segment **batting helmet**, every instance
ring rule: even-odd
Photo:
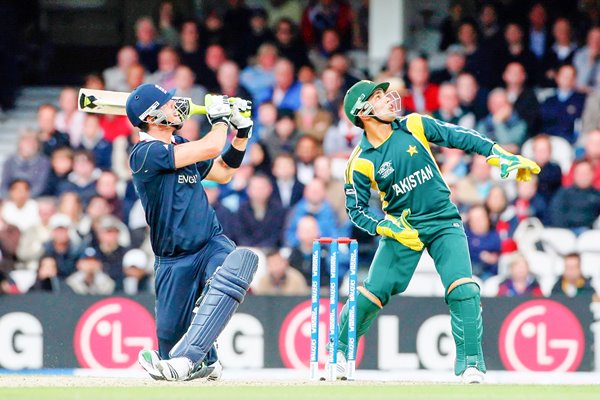
[[[354,125],[359,126],[358,113],[363,110],[363,108],[368,101],[368,99],[377,89],[381,89],[385,92],[389,86],[389,82],[384,82],[377,84],[375,82],[368,80],[361,80],[353,85],[346,93],[344,100],[344,110],[347,117]]]
[[[175,89],[167,90],[158,85],[152,84],[142,84],[135,89],[128,97],[126,101],[126,113],[132,125],[137,126],[144,121],[147,116],[153,111],[158,109],[170,100],[175,95]]]

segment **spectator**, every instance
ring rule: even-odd
[[[308,5],[304,10],[301,22],[301,32],[303,41],[310,46],[316,45],[328,30],[334,30],[339,33],[341,41],[345,47],[349,47],[352,36],[352,26],[353,20],[351,7],[346,1],[340,0],[319,0],[313,4]]]
[[[223,15],[223,31],[225,38],[226,47],[231,59],[242,68],[246,66],[247,49],[246,48],[246,40],[249,36],[251,31],[250,26],[250,21],[251,11],[244,1],[236,0],[228,0],[226,9]]]
[[[263,275],[260,279],[257,286],[253,291],[256,295],[275,295],[302,296],[309,294],[309,289],[303,276],[299,271],[291,267],[287,259],[281,255],[280,251],[276,249],[272,249],[267,252],[267,274]]]
[[[478,21],[481,34],[482,46],[488,46],[497,49],[501,47],[502,37],[501,27],[498,20],[499,19],[497,7],[493,2],[487,2],[482,5],[479,13],[479,17]]]
[[[556,80],[557,86],[557,94],[549,98],[543,102],[540,109],[542,122],[542,130],[548,134],[561,137],[573,144],[577,139],[577,134],[574,130],[576,120],[580,118],[582,114],[585,99],[585,95],[575,91],[576,71],[574,67],[570,65],[563,65],[558,71]]]
[[[527,41],[529,49],[538,60],[542,60],[548,52],[551,44],[551,38],[546,26],[547,22],[547,13],[543,4],[539,2],[533,4],[528,15],[529,22],[528,39]]]
[[[594,130],[587,133],[584,138],[584,150],[583,159],[589,162],[593,169],[593,187],[598,190],[600,190],[600,130]],[[574,180],[573,176],[576,162],[571,168],[568,174],[564,177],[563,182],[564,186],[571,186]]]
[[[600,67],[600,27],[593,27],[587,34],[586,45],[575,52],[573,59],[573,64],[577,73],[576,85],[577,89],[585,93],[590,93],[593,89],[600,88],[600,82],[598,82],[598,71]]]
[[[341,51],[340,37],[337,31],[330,29],[323,30],[322,36],[319,41],[319,45],[311,49],[308,54],[309,60],[319,74],[328,66],[329,60],[333,54]]]
[[[60,148],[53,152],[50,161],[50,169],[47,181],[46,187],[43,192],[44,195],[49,196],[58,196],[58,188],[67,183],[69,173],[71,173],[73,164],[73,151],[69,148]]]
[[[104,139],[104,132],[100,125],[100,121],[98,116],[94,114],[87,114],[85,120],[82,139],[80,144],[77,150],[86,150],[92,153],[96,162],[96,166],[102,170],[108,170],[111,168],[112,156],[112,144]]]
[[[86,234],[81,227],[82,221],[84,218],[83,207],[80,196],[76,192],[68,191],[60,195],[58,203],[58,213],[64,214],[68,216],[74,232],[81,236]],[[72,237],[79,238],[76,235]]]
[[[296,168],[296,174],[300,182],[306,185],[312,180],[315,174],[314,160],[321,154],[321,149],[318,142],[310,136],[301,136],[299,139],[295,149],[294,155],[297,161]]]
[[[466,60],[464,50],[459,46],[453,46],[447,49],[445,64],[444,68],[433,72],[431,75],[431,82],[437,84],[446,83],[444,82],[456,83],[458,76],[465,70]]]
[[[487,163],[485,157],[479,156],[474,156],[471,163],[470,171],[466,177],[462,179],[457,183],[455,192],[457,201],[460,203],[468,206],[478,204],[483,204],[485,197],[486,199],[492,186],[491,179],[490,167]]]
[[[526,137],[527,131],[527,125],[514,110],[512,105],[509,101],[506,91],[500,87],[492,91],[488,98],[488,109],[490,113],[487,117],[478,123],[477,127],[477,131],[484,133],[499,144],[511,152],[518,153],[520,148]]]
[[[218,44],[212,44],[207,47],[204,58],[204,62],[201,71],[196,77],[198,83],[206,88],[210,92],[218,92],[219,88],[219,83],[217,79],[217,72],[219,68],[226,60],[226,56],[224,48]]]
[[[117,63],[115,66],[105,69],[102,75],[104,79],[106,89],[113,91],[122,91],[126,92],[130,90],[127,80],[127,76],[129,68],[139,63],[138,55],[134,47],[130,46],[125,46],[121,48],[117,54]]]
[[[538,218],[542,223],[547,224],[547,209],[548,203],[538,191],[538,177],[533,175],[531,180],[527,182],[517,181],[517,196],[513,203],[515,208],[516,216],[519,222],[526,218],[533,217]]]
[[[272,184],[273,188],[273,192],[272,197],[276,200],[286,209],[294,206],[302,197],[304,189],[304,185],[297,180],[296,171],[296,165],[291,153],[280,153],[273,161],[273,165],[272,170],[273,180]]]
[[[127,250],[119,244],[119,238],[120,230],[123,225],[116,217],[110,215],[104,217],[99,221],[99,225],[97,230],[98,246],[97,257],[102,263],[102,269],[114,282],[116,291],[123,291],[123,279],[125,277],[122,264],[124,256]]]
[[[42,152],[45,156],[50,157],[53,151],[57,149],[70,146],[69,136],[66,133],[56,130],[55,124],[57,112],[57,110],[54,105],[47,103],[38,107],[37,116],[38,132],[38,136],[41,146]]]
[[[341,107],[343,111],[343,103],[344,91],[342,90],[343,82],[342,77],[338,71],[332,68],[329,68],[323,71],[319,85],[321,93],[320,103],[334,118],[334,122],[338,122],[339,118],[335,118],[339,113]]]
[[[145,252],[140,249],[131,249],[124,255],[122,264],[124,277],[124,292],[128,295],[132,296],[141,292],[145,292],[149,291],[149,283],[151,279],[152,271],[151,267],[148,262],[148,258]]]
[[[274,132],[267,132],[260,138],[266,148],[270,158],[273,159],[277,157],[280,153],[285,152],[291,153],[293,152],[300,137],[300,133],[296,128],[293,111],[289,110],[278,110],[277,119]]]
[[[300,100],[301,106],[295,114],[296,121],[296,125],[301,132],[314,138],[320,142],[323,142],[327,129],[332,125],[332,118],[331,114],[320,106],[317,88],[313,83],[303,84],[300,94]]]
[[[480,88],[474,76],[469,73],[462,73],[457,77],[456,85],[461,107],[467,112],[474,112],[477,122],[487,116],[487,94],[484,89]]]
[[[347,117],[344,111],[343,104],[340,104],[338,111],[338,120],[337,124],[330,126],[325,135],[323,145],[324,153],[330,157],[348,159],[354,149],[359,143],[362,138],[362,134],[363,130],[355,126]]]
[[[492,76],[493,72],[490,63],[491,54],[487,50],[480,47],[479,39],[479,35],[476,24],[469,20],[463,20],[460,25],[457,32],[458,41],[457,45],[462,46],[466,58],[465,65],[465,69],[473,73],[477,80],[478,84],[486,88],[490,88],[495,87],[494,79],[498,77]],[[497,58],[497,54],[495,54],[493,59]]]
[[[218,12],[214,8],[207,13],[205,17],[202,25],[200,28],[200,37],[202,38],[202,42],[209,46],[215,44],[222,43],[226,43],[226,33],[223,25],[223,21],[221,17]]]
[[[253,166],[249,164],[242,164],[229,183],[225,186],[221,186],[222,192],[220,196],[220,200],[223,205],[224,206],[233,213],[236,213],[239,208],[239,205],[247,199],[247,195],[246,190],[249,180],[254,173],[255,172]]]
[[[250,178],[247,189],[248,200],[241,204],[236,215],[239,230],[235,236],[237,245],[268,248],[272,248],[280,246],[285,218],[285,210],[282,205],[271,196],[273,191],[272,185],[268,177],[264,175],[258,174]]]
[[[584,137],[591,131],[600,129],[600,114],[596,111],[600,109],[600,91],[595,90],[586,94],[586,99],[585,101],[581,119],[581,132]],[[581,141],[581,138],[578,140]]]
[[[73,170],[68,176],[67,181],[62,183],[58,188],[58,193],[60,194],[71,191],[77,193],[83,204],[87,204],[89,200],[96,192],[96,182],[101,173],[100,169],[96,168],[94,154],[87,150],[77,150],[74,155]]]
[[[569,297],[591,297],[595,292],[590,279],[583,276],[581,269],[581,259],[579,253],[572,253],[566,255],[564,258],[564,272],[558,279],[552,289],[551,296],[562,295]]]
[[[521,255],[517,253],[511,261],[509,268],[509,276],[500,284],[497,295],[499,297],[507,297],[530,296],[540,297],[543,296],[540,286],[535,277],[530,274],[527,260]]]
[[[162,1],[159,6],[158,17],[158,25],[160,42],[168,46],[174,47],[178,46],[179,42],[178,32],[176,27],[178,16],[172,1]]]
[[[461,108],[457,90],[455,85],[450,83],[444,83],[439,87],[438,98],[439,108],[432,113],[432,116],[437,119],[453,124],[470,129],[475,129],[475,115],[471,112],[467,112]]]
[[[158,55],[161,47],[156,40],[156,28],[151,18],[147,16],[143,16],[136,21],[135,28],[136,41],[135,48],[138,54],[140,64],[142,64],[146,70],[152,73],[156,72]]]
[[[262,139],[275,135],[275,125],[277,120],[278,114],[276,107],[270,102],[266,102],[258,106],[258,121],[254,123],[253,134],[253,139],[255,135],[258,140],[262,142]]]
[[[464,10],[461,2],[451,2],[447,15],[442,22],[440,28],[441,38],[439,50],[444,52],[451,45],[457,42],[457,33],[461,24],[464,20]]]
[[[118,178],[114,172],[110,171],[103,171],[96,182],[96,193],[107,201],[109,208],[111,214],[122,220],[123,218],[123,202],[118,193],[118,185],[119,183]]]
[[[235,241],[237,240],[235,236],[239,230],[237,226],[238,222],[235,218],[233,213],[230,210],[223,206],[219,200],[219,196],[221,191],[218,183],[210,180],[202,180],[202,184],[207,197],[208,202],[215,211],[217,218],[223,229],[225,235]]]
[[[90,245],[97,245],[98,241],[97,236],[101,220],[105,217],[111,215],[111,208],[108,202],[105,198],[95,194],[90,200],[85,209],[85,213],[79,212],[77,217],[77,232],[84,242]],[[81,209],[81,204],[75,207]]]
[[[501,242],[501,249],[503,253],[507,245],[510,245],[511,239],[516,228],[519,222],[516,212],[515,207],[509,203],[506,193],[501,186],[493,186],[490,190],[484,204],[488,211],[491,226],[493,226],[499,237]]]
[[[378,76],[376,77],[376,81],[384,81],[395,77],[407,81],[407,71],[406,50],[405,46],[399,45],[395,45],[390,50],[386,62]]]
[[[264,8],[254,8],[250,14],[250,30],[246,37],[245,44],[243,66],[247,63],[249,57],[255,55],[264,44],[275,42],[275,37],[272,31],[268,25],[268,19],[269,17]]]
[[[302,41],[298,38],[296,26],[290,19],[282,18],[276,23],[275,30],[275,44],[281,57],[290,60],[295,68],[295,69],[299,69],[304,65],[308,65],[309,63],[306,47]]]
[[[600,191],[592,187],[594,175],[592,165],[587,161],[578,161],[574,168],[573,177],[573,186],[565,188],[561,188],[554,197],[550,206],[550,214],[551,226],[571,229],[577,234],[591,227],[600,214]]]
[[[557,190],[561,187],[562,173],[560,166],[552,161],[552,145],[549,135],[542,134],[534,137],[532,145],[533,153],[533,160],[541,167],[541,171],[538,176],[538,193],[540,194],[547,204],[549,204]]]
[[[21,234],[19,228],[13,225],[6,223],[3,218],[0,218],[0,253],[3,257],[0,257],[0,273],[4,272],[8,273],[15,269],[15,267],[17,260],[17,253],[21,238]]]
[[[171,47],[163,47],[158,54],[158,69],[148,77],[148,82],[156,84],[168,90],[175,88],[175,78],[176,70],[180,63],[179,57],[176,51]]]
[[[217,73],[217,80],[219,84],[219,93],[231,97],[238,97],[246,99],[252,99],[251,95],[243,85],[240,85],[240,72],[237,64],[232,61],[224,61],[219,67]]]
[[[336,53],[331,56],[329,63],[329,68],[331,68],[338,72],[341,76],[343,81],[342,85],[344,93],[352,86],[360,80],[362,79],[366,79],[364,73],[357,69],[353,69],[351,61],[348,56],[343,53]]]
[[[286,59],[281,59],[276,62],[274,69],[275,79],[275,83],[267,92],[263,93],[259,99],[260,104],[266,101],[274,102],[273,103],[279,110],[284,109],[290,109],[295,112],[300,106],[300,93],[302,84],[295,79],[294,74],[294,68],[292,63]]]
[[[470,256],[473,268],[473,274],[484,280],[492,276],[497,274],[499,254],[501,250],[501,243],[499,235],[493,227],[487,209],[483,206],[477,205],[470,208],[467,214],[466,232],[469,248]]]
[[[96,250],[92,247],[88,247],[83,251],[76,264],[77,270],[66,279],[66,283],[75,293],[83,295],[109,295],[113,293],[115,289],[115,283],[107,274],[102,271],[102,263]]]
[[[200,40],[198,24],[194,19],[183,21],[180,31],[180,44],[177,50],[182,65],[189,67],[194,73],[194,78],[201,72],[202,68],[203,51]]]
[[[322,180],[326,188],[326,196],[327,200],[332,206],[337,215],[337,219],[341,226],[348,222],[348,218],[345,207],[346,198],[345,197],[344,184],[341,180],[335,179],[332,174],[332,164],[331,159],[326,156],[320,155],[314,161],[314,166],[315,170],[314,174],[315,178]]]
[[[429,114],[439,108],[438,97],[438,86],[429,82],[429,69],[427,60],[421,57],[417,57],[409,62],[408,76],[410,87],[409,94],[402,99],[402,104],[406,113],[416,112],[424,114]]]
[[[195,101],[203,101],[207,92],[206,88],[200,85],[195,84],[196,75],[191,68],[185,65],[181,65],[177,67],[175,74],[175,80],[176,96],[183,97],[187,97],[192,99]],[[200,122],[200,118],[193,116],[192,119],[195,119],[196,122]],[[201,121],[205,121],[205,117],[202,117]]]
[[[40,223],[37,202],[30,197],[31,193],[29,182],[22,179],[15,179],[10,183],[8,193],[8,200],[2,205],[2,219],[7,223],[16,226],[22,233],[34,227]]]
[[[0,295],[5,294],[19,294],[21,293],[16,284],[7,273],[1,270],[0,271]]]
[[[540,79],[540,71],[539,67],[540,63],[535,54],[530,51],[527,47],[527,43],[524,42],[524,35],[522,27],[516,23],[509,23],[505,29],[505,51],[506,55],[500,64],[504,66],[511,63],[518,63],[522,65],[528,73],[528,85],[537,84]]]
[[[49,224],[51,231],[51,239],[44,244],[44,255],[41,257],[52,257],[56,260],[58,269],[57,278],[64,279],[75,272],[75,264],[80,254],[79,246],[70,239],[69,230],[72,225],[71,219],[65,214],[58,213],[51,217]]]
[[[258,101],[264,92],[265,94],[275,83],[274,69],[278,56],[277,48],[273,44],[265,43],[258,48],[256,56],[256,64],[248,66],[240,73],[240,81],[245,88],[250,92],[253,100]]]
[[[573,63],[574,55],[577,49],[577,45],[573,38],[571,23],[567,18],[557,18],[554,23],[553,28],[553,34],[554,42],[547,53],[543,61],[544,79],[541,83],[545,86],[553,86],[558,68],[564,65]]]
[[[36,277],[36,281],[31,290],[40,291],[59,293],[64,289],[64,283],[58,277],[58,270],[57,261],[51,256],[44,256],[39,261]]]
[[[288,259],[291,267],[300,272],[304,278],[306,286],[312,286],[312,251],[313,241],[318,238],[324,236],[320,231],[319,224],[314,216],[310,215],[305,215],[299,219],[294,234],[296,238],[296,245],[294,245]],[[328,286],[329,284],[328,265],[329,267],[328,259],[329,253],[327,249],[322,249],[321,254],[321,262],[320,279],[321,287]]]
[[[66,87],[61,91],[59,99],[60,111],[57,115],[55,121],[55,129],[68,134],[71,146],[76,147],[80,144],[83,131],[83,127],[86,114],[78,110],[78,94],[76,89],[72,87]]]
[[[22,179],[29,182],[31,190],[31,197],[35,198],[41,195],[46,187],[48,179],[48,175],[50,167],[47,157],[39,153],[39,144],[36,133],[31,131],[25,131],[20,135],[17,147],[17,153],[7,158],[4,164],[2,172],[1,195],[5,198],[7,193],[10,183],[16,179]]]
[[[310,215],[315,217],[318,223],[318,229],[321,235],[325,237],[336,237],[338,233],[337,220],[336,215],[332,207],[326,199],[326,190],[325,185],[320,179],[315,178],[305,186],[302,200],[297,203],[289,213],[287,227],[285,231],[285,244],[290,247],[295,247],[299,242],[297,235],[299,222],[303,216]]]
[[[506,92],[509,100],[517,114],[524,120],[527,126],[527,137],[531,137],[537,133],[539,129],[539,103],[533,90],[525,85],[527,76],[526,71],[522,64],[515,62],[511,62],[506,67],[502,76],[506,87]]]

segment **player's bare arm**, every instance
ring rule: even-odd
[[[205,179],[213,181],[224,184],[229,182],[232,179],[233,175],[238,168],[234,168],[226,163],[221,156],[217,157]],[[241,152],[245,152],[247,147],[248,139],[246,138],[242,138],[234,137],[231,143],[232,147]]]
[[[209,133],[203,138],[198,140],[177,145],[174,149],[175,168],[181,168],[202,161],[212,159],[220,155],[226,143],[228,127],[225,123],[214,124]]]

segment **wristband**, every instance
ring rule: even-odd
[[[251,126],[243,128],[236,128],[237,130],[236,137],[244,139],[246,138],[250,138],[251,137],[252,125]]]
[[[230,167],[235,169],[239,168],[243,160],[245,154],[245,150],[241,151],[230,145],[228,149],[221,155],[222,160]]]

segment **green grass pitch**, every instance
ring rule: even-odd
[[[13,399],[66,400],[120,399],[127,400],[150,400],[154,399],[185,400],[189,399],[242,400],[258,399],[262,400],[277,399],[289,400],[304,399],[328,400],[339,399],[351,400],[355,399],[368,400],[394,399],[411,400],[467,400],[471,399],[488,400],[595,400],[600,398],[600,386],[582,385],[476,385],[467,386],[456,384],[372,384],[364,383],[288,385],[281,383],[271,385],[230,383],[214,385],[198,386],[177,385],[142,387],[49,387],[27,388],[1,388],[0,380],[0,399],[5,400]]]

